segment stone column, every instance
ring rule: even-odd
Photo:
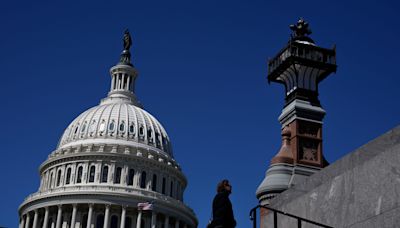
[[[109,175],[108,179],[109,177],[108,182],[110,183],[114,183],[115,177],[114,177],[116,169],[115,162],[111,162],[110,166],[109,167]]]
[[[88,175],[89,164],[87,162],[82,165],[83,169],[82,170],[81,183],[87,183],[88,181],[87,177]]]
[[[24,215],[21,215],[21,222],[20,220],[19,228],[24,228],[25,223],[25,219]]]
[[[141,227],[141,221],[142,211],[140,210],[139,209],[138,213],[136,227],[139,228]]]
[[[125,228],[126,211],[126,206],[122,206],[121,218],[120,222],[121,220],[120,224],[120,228]]]
[[[36,228],[37,228],[38,218],[38,211],[37,208],[34,212],[34,215],[33,226],[31,227]]]
[[[135,187],[139,187],[140,171],[136,169],[135,170],[134,178],[133,182],[133,186]],[[138,125],[137,127],[139,127]]]
[[[152,188],[152,182],[153,174],[151,172],[147,172],[148,178],[147,176],[146,188],[147,190],[151,190]]]
[[[175,223],[175,228],[179,228],[179,222],[178,218],[176,218]]]
[[[77,204],[73,204],[72,216],[71,219],[70,228],[75,228],[76,219],[77,209]]]
[[[169,216],[167,215],[165,215],[164,228],[169,228]]]
[[[25,228],[29,228],[30,226],[30,216],[29,211],[26,215]]]
[[[103,228],[108,228],[109,226],[110,209],[110,206],[111,205],[107,204],[106,203],[105,208],[104,223]]]
[[[114,89],[115,76],[113,75],[112,74],[112,79],[110,91],[113,91]]]
[[[91,226],[92,220],[93,208],[93,204],[89,204],[88,216],[87,221],[87,227],[85,228],[90,228]]]
[[[151,222],[151,228],[156,228],[157,218],[156,220],[157,216],[157,213],[154,211],[152,211]]]
[[[62,220],[61,222],[62,212],[62,205],[58,205],[58,210],[56,222],[56,228],[61,228],[61,224]]]
[[[127,185],[126,178],[127,180],[127,172],[128,174],[127,170],[127,166],[125,165],[124,165],[120,168],[122,168],[121,171],[121,179],[120,183],[123,185]]]
[[[63,165],[61,170],[62,170],[60,177],[61,178],[60,185],[60,186],[64,186],[65,184],[66,170],[66,165]]]
[[[42,228],[47,228],[48,227],[48,223],[49,209],[48,207],[45,207],[45,213],[44,217],[43,226]]]
[[[130,88],[129,89],[130,84],[130,78],[131,78],[128,74],[127,77],[127,81],[126,88],[124,89],[129,90]]]

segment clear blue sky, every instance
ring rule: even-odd
[[[129,28],[133,37],[133,62],[140,73],[136,87],[138,96],[147,110],[160,120],[172,140],[175,156],[189,180],[184,199],[194,210],[199,220],[199,227],[204,227],[210,216],[210,209],[216,183],[223,178],[231,179],[233,187],[232,200],[238,227],[249,227],[248,210],[256,205],[255,190],[263,178],[271,158],[280,148],[280,126],[277,120],[283,106],[284,88],[280,85],[267,85],[266,80],[266,62],[268,57],[273,57],[287,42],[290,32],[288,25],[296,22],[299,17],[305,17],[313,31],[312,38],[323,47],[337,46],[338,72],[324,80],[320,87],[320,100],[327,113],[324,124],[324,152],[327,159],[332,162],[399,124],[400,109],[399,100],[400,21],[398,17],[399,5],[397,1],[289,1],[133,1],[101,3],[96,1],[82,3],[53,1],[3,1],[0,6],[0,64],[1,74],[0,93],[2,101],[0,116],[1,121],[0,212],[0,226],[17,227],[18,219],[17,208],[27,195],[36,191],[39,183],[38,167],[54,149],[64,129],[78,114],[95,105],[108,93],[110,79],[108,69],[118,61],[124,28]]]

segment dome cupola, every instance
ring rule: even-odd
[[[131,62],[131,54],[129,49],[132,45],[132,40],[128,30],[126,30],[124,35],[123,42],[124,43],[123,48],[124,48],[121,54],[120,61],[114,66],[110,70],[110,74],[112,79],[111,84],[110,92],[108,93],[108,97],[102,100],[101,104],[105,104],[119,102],[131,103],[132,104],[139,107],[142,107],[136,97],[135,92],[135,81],[138,75],[136,70]]]

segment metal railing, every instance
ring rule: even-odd
[[[289,42],[287,46],[280,51],[274,58],[268,61],[268,73],[271,73],[273,71],[287,59],[291,57],[296,57],[313,61],[320,63],[330,64],[335,65],[336,63],[336,52],[335,47],[332,49],[328,49],[312,45],[305,44],[296,42]]]
[[[254,221],[253,222],[253,228],[256,228],[257,226],[257,209],[259,208],[263,208],[273,212],[273,228],[278,228],[278,216],[276,215],[280,214],[293,218],[297,220],[297,227],[300,228],[302,227],[302,222],[304,222],[312,224],[320,227],[327,228],[334,228],[331,226],[326,225],[307,219],[288,213],[269,207],[267,206],[259,205],[250,210],[250,220]]]

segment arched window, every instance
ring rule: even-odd
[[[142,188],[146,188],[146,173],[144,170],[141,174],[140,183],[140,187]]]
[[[135,126],[133,122],[131,122],[129,128],[129,133],[132,135],[136,134],[135,133]]]
[[[90,135],[91,135],[95,132],[96,128],[96,120],[92,120],[92,121],[89,128]]]
[[[108,167],[106,164],[104,167],[103,165],[102,176],[101,181],[102,183],[106,183],[108,178]]]
[[[123,228],[131,228],[132,224],[132,219],[130,217],[126,217],[125,223],[125,227]]]
[[[140,126],[139,130],[139,134],[140,136],[144,136],[144,127],[142,126]]]
[[[153,142],[152,130],[150,129],[148,129],[147,134],[148,140],[151,142]]]
[[[94,182],[95,176],[95,167],[93,164],[90,168],[89,175],[89,180],[90,184],[92,182]]]
[[[103,228],[104,224],[104,216],[103,214],[99,214],[96,219],[96,228]]]
[[[52,183],[54,178],[54,173],[52,173],[54,172],[50,173],[50,177],[48,185],[48,188],[51,188],[52,187]]]
[[[57,188],[60,184],[61,182],[61,170],[58,170],[57,176],[57,180],[56,184]]]
[[[165,176],[162,180],[162,194],[165,194],[166,192],[166,180]]]
[[[87,122],[85,121],[81,129],[81,133],[84,133],[85,129],[86,131]]]
[[[133,185],[133,181],[135,172],[134,169],[129,169],[129,171],[127,183],[130,187],[131,186]]]
[[[118,216],[114,215],[111,216],[111,221],[110,228],[118,228]]]
[[[71,172],[71,167],[69,167],[68,169],[67,167],[66,179],[65,184],[70,184]]]
[[[122,134],[125,130],[125,123],[126,122],[122,121],[119,126],[119,130]]]
[[[170,197],[174,196],[173,195],[173,181],[171,181],[170,186]]]
[[[109,125],[109,130],[110,132],[114,132],[115,130],[115,122],[113,119]]]
[[[156,191],[157,189],[157,178],[156,174],[153,174],[152,183],[152,191]]]
[[[79,123],[75,128],[74,134],[76,134],[77,133],[79,128]]]
[[[82,178],[83,168],[81,165],[78,169],[77,175],[77,179],[76,183],[82,183]]]
[[[155,134],[156,146],[158,148],[162,147],[161,146],[160,139],[160,135],[157,131]]]
[[[119,184],[121,181],[121,175],[122,169],[121,167],[117,167],[115,173],[114,183],[115,183]]]
[[[100,134],[102,134],[105,130],[105,120],[102,120],[100,124],[99,129]]]

